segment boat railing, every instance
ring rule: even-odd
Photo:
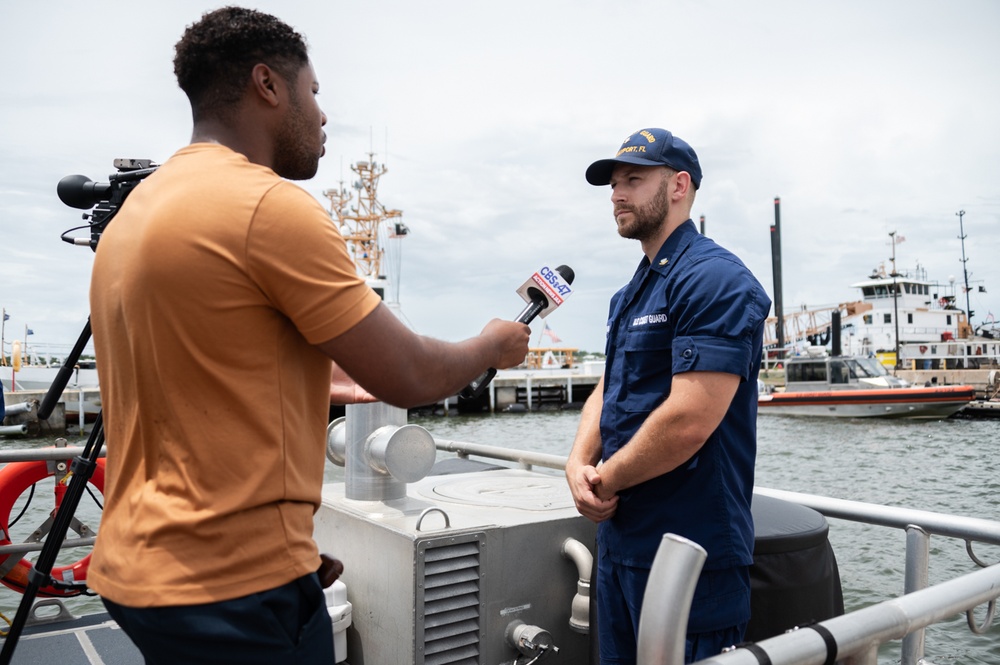
[[[81,446],[65,446],[67,447],[44,448],[4,449],[0,451],[0,465],[12,462],[37,461],[47,461],[70,460],[83,454],[85,448]],[[102,449],[99,456],[106,457],[106,450]]]
[[[917,369],[986,369],[1000,366],[1000,340],[976,340],[958,339],[934,343],[900,342],[900,361],[906,368]]]
[[[959,338],[942,341],[924,342],[901,341],[899,347],[900,368],[905,369],[919,370],[970,369],[987,369],[1000,367],[1000,339],[970,339]],[[792,341],[782,352],[773,349],[761,359],[761,372],[773,371],[800,353]],[[850,339],[844,342],[844,352],[849,355],[876,357],[882,352],[882,345],[864,344]]]
[[[752,645],[739,646],[719,655],[698,661],[696,665],[759,665],[764,662],[780,665],[838,662],[842,665],[876,665],[878,647],[889,641],[921,635],[926,627],[971,609],[982,603],[989,603],[990,616],[983,626],[969,625],[974,632],[985,632],[989,625],[1000,589],[1000,564],[989,567],[951,580],[818,623],[802,627]],[[904,653],[900,663],[907,665],[928,662]]]
[[[507,448],[502,447],[443,439],[435,437],[435,445],[438,451],[455,453],[460,459],[468,459],[470,455],[475,455],[505,461],[515,462],[523,469],[530,470],[537,466],[552,469],[561,470],[565,468],[566,458],[558,455]]]
[[[996,600],[1000,595],[1000,564],[989,565],[974,552],[974,543],[1000,545],[1000,525],[998,521],[853,501],[766,488],[756,487],[754,493],[810,507],[828,517],[878,526],[900,529],[906,534],[904,581],[904,597],[850,613],[853,619],[834,618],[822,624],[843,625],[843,636],[851,646],[838,639],[839,652],[838,660],[848,664],[874,663],[878,645],[902,637],[901,665],[916,665],[922,661],[924,654],[924,627],[966,611],[969,629],[977,633],[985,632],[994,619]],[[971,561],[985,569],[933,586],[928,586],[930,539],[932,535],[963,539]],[[776,653],[795,653],[803,647],[796,639],[776,643]],[[989,603],[984,623],[977,626],[971,610],[985,602]],[[716,658],[704,662],[734,665],[750,661],[741,659],[723,660]],[[796,662],[786,660],[772,655],[772,662]],[[820,639],[825,654],[826,644]]]
[[[774,665],[827,662],[829,640],[833,639],[836,660],[844,665],[876,665],[879,645],[902,638],[901,665],[918,665],[924,658],[924,628],[966,611],[969,629],[977,633],[985,632],[992,622],[1000,589],[1000,564],[987,565],[974,551],[974,543],[1000,545],[1000,521],[874,504],[760,487],[755,487],[755,493],[812,508],[827,517],[902,530],[906,535],[904,595],[818,624],[820,628],[796,630],[758,643]],[[932,535],[963,539],[972,562],[984,569],[929,587],[930,539]],[[437,450],[455,453],[463,459],[473,455],[518,463],[521,468],[530,469],[534,466],[563,469],[567,459],[561,456],[436,438]],[[762,662],[752,650],[742,648],[701,662],[719,665],[758,665]],[[972,609],[988,602],[987,616],[980,625],[975,622]]]

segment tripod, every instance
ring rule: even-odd
[[[86,590],[86,582],[66,582],[52,578],[51,573],[58,553],[70,527],[81,498],[94,471],[104,442],[103,413],[99,413],[81,455],[73,459],[70,469],[72,474],[64,497],[55,514],[52,527],[44,543],[38,558],[28,575],[28,583],[0,654],[0,665],[9,665],[39,589],[50,585],[57,588]],[[38,411],[39,419],[47,419],[61,396],[80,356],[91,336],[91,326],[89,318],[75,345],[43,399]]]
[[[73,459],[70,468],[71,476],[65,495],[56,511],[52,526],[36,562],[31,568],[23,597],[0,654],[0,665],[9,665],[36,596],[43,585],[68,590],[86,591],[86,582],[68,582],[53,579],[51,575],[56,558],[72,522],[82,496],[97,464],[104,441],[103,416],[101,411],[96,419],[82,454]],[[66,176],[57,184],[57,193],[61,201],[70,207],[94,211],[83,216],[89,220],[90,238],[71,236],[72,229],[62,235],[62,240],[70,244],[88,246],[95,251],[101,235],[129,194],[142,180],[159,168],[149,159],[116,158],[113,164],[119,172],[109,175],[109,183],[96,183],[81,175]],[[44,420],[49,417],[67,385],[82,352],[91,337],[91,324],[89,318],[78,339],[39,406],[38,417]]]

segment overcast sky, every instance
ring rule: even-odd
[[[742,257],[773,297],[769,229],[774,220],[774,196],[781,196],[785,308],[822,307],[856,298],[851,286],[891,257],[890,230],[906,238],[896,249],[898,269],[926,268],[930,280],[964,282],[958,211],[963,209],[974,324],[1000,310],[1000,3],[993,0],[790,1],[409,1],[249,2],[285,20],[306,36],[321,86],[320,102],[329,119],[327,153],[315,178],[300,184],[325,204],[323,190],[353,179],[348,166],[373,152],[390,169],[381,181],[380,198],[387,207],[401,209],[411,235],[399,244],[399,299],[404,317],[418,332],[453,341],[476,334],[491,317],[512,318],[522,307],[516,288],[541,265],[569,264],[576,272],[573,296],[546,320],[567,346],[603,351],[608,298],[630,277],[642,253],[637,242],[617,237],[607,188],[591,187],[582,174],[593,160],[612,156],[627,134],[644,127],[665,127],[695,146],[705,174],[692,217],[706,216],[707,234]],[[81,223],[80,214],[56,198],[56,182],[73,173],[106,182],[117,156],[165,160],[190,138],[190,109],[172,74],[173,47],[186,26],[222,3],[176,0],[170,2],[46,1],[5,3],[0,13],[0,61],[6,63],[0,105],[0,302],[9,314],[6,342],[32,328],[31,346],[67,351],[86,322],[92,251],[60,242],[60,233]]]

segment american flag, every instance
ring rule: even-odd
[[[542,332],[542,334],[549,337],[553,343],[558,343],[562,342],[561,338],[545,323]]]

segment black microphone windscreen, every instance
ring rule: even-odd
[[[112,186],[108,183],[96,183],[82,175],[70,175],[61,179],[57,186],[57,193],[61,201],[68,206],[81,209],[88,209],[105,199]]]
[[[565,265],[560,265],[555,269],[565,280],[568,284],[572,284],[574,280],[575,276],[574,271],[569,267]]]

